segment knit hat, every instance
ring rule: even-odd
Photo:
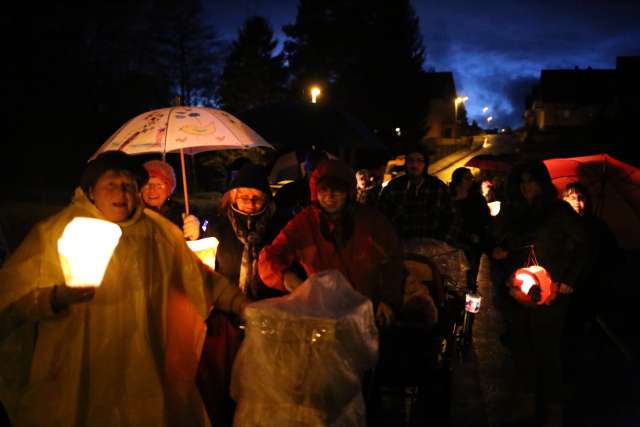
[[[271,198],[271,191],[268,180],[266,170],[263,166],[250,163],[245,163],[238,171],[235,175],[228,189],[229,190],[237,188],[251,188],[259,190],[269,198]]]
[[[80,179],[80,186],[87,195],[90,193],[90,189],[94,187],[96,183],[105,172],[110,171],[129,173],[136,181],[138,186],[142,186],[148,179],[148,175],[146,171],[132,156],[120,151],[106,151],[97,156],[96,158],[89,162]]]
[[[144,167],[147,171],[150,178],[155,177],[161,179],[170,189],[170,195],[174,192],[176,185],[176,180],[175,173],[171,165],[164,161],[160,160],[151,160],[144,163]]]
[[[326,181],[340,182],[346,187],[349,198],[354,199],[356,192],[356,179],[355,174],[349,165],[341,160],[333,159],[322,161],[313,172],[310,179],[310,187],[311,201],[317,201],[317,187],[321,182]]]

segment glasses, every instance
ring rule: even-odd
[[[264,198],[256,196],[251,197],[247,196],[238,196],[236,199],[237,202],[242,204],[246,204],[261,205],[266,203],[266,201]]]
[[[160,183],[158,184],[145,184],[142,188],[143,191],[154,190],[163,190],[167,187],[166,184]]]

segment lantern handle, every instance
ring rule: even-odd
[[[537,258],[535,254],[534,246],[532,243],[531,245],[527,245],[523,247],[529,247],[530,249],[529,253],[526,267],[529,267],[533,265],[539,265]]]

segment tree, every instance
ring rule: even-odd
[[[238,38],[232,43],[231,50],[225,61],[218,93],[222,107],[228,111],[237,113],[265,103],[284,99],[288,74],[284,64],[284,54],[272,55],[277,43],[273,36],[273,31],[267,20],[262,17],[256,16],[247,19],[238,34]]]
[[[154,37],[157,42],[157,51],[161,66],[158,71],[163,73],[173,85],[174,93],[181,98],[183,105],[210,105],[215,103],[216,86],[219,78],[223,45],[214,28],[203,21],[204,14],[201,0],[159,0],[152,18],[155,31]]]
[[[419,91],[424,52],[417,19],[409,0],[384,1],[378,0],[300,0],[295,23],[283,28],[289,38],[285,44],[287,58],[293,77],[293,86],[297,94],[305,93],[311,83],[319,83],[325,87],[325,103],[329,100],[357,116],[381,135],[392,134],[396,127],[400,127],[403,134],[415,139],[421,134],[423,106],[421,100],[425,96]]]

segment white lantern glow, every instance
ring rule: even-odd
[[[71,287],[100,286],[108,264],[121,236],[122,232],[118,225],[108,221],[92,218],[76,217],[67,224],[62,235],[58,240],[58,250],[59,258],[63,271],[66,285]]]
[[[195,252],[198,257],[201,261],[212,269],[216,268],[215,267],[215,261],[217,249],[219,242],[217,238],[213,237],[210,237],[192,241],[187,241],[187,244],[192,251]]]
[[[490,215],[492,216],[496,216],[499,214],[501,206],[501,202],[499,201],[493,201],[495,202],[491,202],[487,203],[488,206],[490,211]]]
[[[480,310],[482,297],[476,293],[467,293],[465,296],[465,311],[472,313],[478,313]]]

